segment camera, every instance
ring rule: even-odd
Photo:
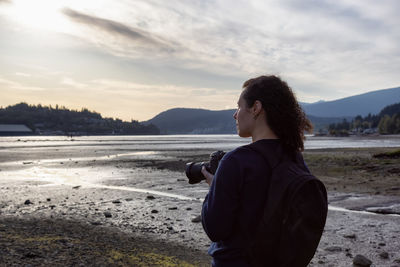
[[[205,179],[205,178],[201,171],[202,167],[204,166],[209,173],[215,174],[216,171],[220,160],[222,159],[225,154],[225,152],[221,151],[216,151],[212,153],[211,152],[209,162],[201,162],[197,163],[193,162],[190,162],[186,164],[186,176],[188,177],[190,185],[191,184],[195,184]]]

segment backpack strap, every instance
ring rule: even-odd
[[[288,253],[288,248],[285,247],[289,240],[286,233],[279,231],[284,231],[294,225],[302,225],[301,218],[293,224],[292,204],[296,202],[296,197],[305,186],[304,185],[314,181],[319,182],[309,171],[305,164],[301,153],[297,153],[294,161],[280,148],[275,152],[275,156],[269,153],[264,153],[257,147],[249,146],[249,148],[259,154],[270,168],[268,176],[270,180],[267,189],[267,195],[262,217],[262,221],[258,225],[256,233],[270,240],[254,240],[255,243],[246,250],[246,259],[254,266],[264,266],[265,255],[270,254],[273,266],[306,266],[314,254],[313,252],[309,259],[310,249],[306,250],[304,257],[296,255],[297,251],[292,251]],[[273,249],[270,251],[263,251],[262,246],[267,246],[263,249]],[[283,233],[285,236],[280,237]],[[296,247],[297,243],[293,245]]]
[[[270,178],[269,187],[268,185],[266,202],[264,205],[263,220],[267,225],[276,212],[278,208],[282,203],[290,187],[294,194],[308,179],[312,177],[307,168],[304,164],[304,160],[301,153],[297,153],[294,161],[284,152],[282,147],[280,147],[275,151],[277,155],[269,157],[257,147],[249,145],[248,148],[257,153],[262,157],[267,165],[271,169],[268,175]],[[277,171],[279,173],[287,173],[288,175],[283,179],[280,177],[275,177],[271,174]],[[258,228],[262,227],[261,223]],[[271,190],[272,187],[275,190]]]

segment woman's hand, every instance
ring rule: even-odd
[[[201,170],[202,173],[206,179],[207,184],[210,186],[211,186],[212,181],[214,177],[214,175],[207,171],[205,167],[203,166]]]

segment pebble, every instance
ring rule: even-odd
[[[153,210],[150,212],[154,214],[159,212],[159,211],[154,209],[155,210]]]
[[[73,186],[72,189],[78,189],[82,186],[79,185],[77,186]]]
[[[126,198],[125,201],[132,201],[134,199],[130,198]]]
[[[175,207],[169,207],[169,210],[177,210],[179,208]]]
[[[119,200],[113,200],[112,203],[116,204],[120,204],[122,202]]]
[[[351,239],[356,239],[356,235],[354,233],[352,234],[347,234],[343,235],[343,237]]]
[[[153,200],[156,198],[152,195],[148,195],[146,198],[149,200]]]
[[[199,215],[194,217],[190,220],[192,221],[190,222],[197,223],[201,222],[202,218],[201,219],[201,215]]]
[[[26,205],[28,205],[33,204],[28,198],[24,203]]]
[[[189,207],[185,209],[187,210],[188,211],[192,210],[193,209]]]
[[[113,215],[109,212],[107,211],[103,213],[106,218],[111,218],[112,216]]]
[[[353,264],[357,266],[367,267],[371,266],[372,263],[373,262],[364,256],[362,255],[356,255],[354,259],[353,260]]]
[[[325,248],[326,251],[333,252],[341,252],[343,249],[341,247],[337,246],[333,246]]]
[[[50,198],[45,199],[49,202],[50,200],[51,202],[51,198]]]
[[[384,251],[380,253],[379,256],[383,259],[388,259],[389,258],[389,254],[386,252]]]

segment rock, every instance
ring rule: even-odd
[[[174,189],[170,187],[166,189],[169,190],[169,191]]]
[[[50,198],[45,199],[49,202],[50,200],[51,202],[51,198]]]
[[[149,200],[153,200],[156,198],[152,195],[149,195],[145,198]]]
[[[102,223],[98,221],[94,221],[90,223],[93,225],[102,225]]]
[[[159,212],[159,211],[154,209],[155,210],[153,210],[150,212],[154,214]]]
[[[201,215],[200,215],[193,217],[191,220],[191,222],[196,223],[198,223],[202,221]]]
[[[353,260],[353,265],[358,266],[367,267],[371,266],[372,263],[373,262],[364,256],[362,255],[356,255],[354,259]]]
[[[177,210],[177,207],[169,207],[169,210]]]
[[[52,209],[53,209],[57,206],[55,205],[50,205],[49,207]]]
[[[28,205],[33,204],[28,198],[24,203],[26,205]]]
[[[78,189],[82,186],[80,185],[76,186],[73,186],[72,189]]]
[[[383,259],[388,259],[389,258],[389,254],[386,252],[384,251],[380,253],[379,256]]]
[[[134,199],[130,198],[126,198],[125,201],[132,201]]]
[[[31,251],[29,251],[25,253],[24,254],[22,258],[30,258],[30,259],[34,258],[41,257],[41,255]]]
[[[347,234],[343,235],[343,237],[351,239],[356,239],[356,235],[354,233],[352,234]]]
[[[122,202],[119,200],[113,200],[112,203],[116,204],[120,204]]]
[[[380,242],[382,243],[378,243],[379,246],[386,246],[386,243]]]
[[[112,216],[112,214],[110,212],[106,211],[103,213],[106,218],[111,218]]]
[[[341,252],[343,249],[341,247],[337,246],[332,246],[325,248],[326,251],[333,252]]]
[[[187,210],[188,211],[192,210],[193,209],[189,207],[185,209]]]

